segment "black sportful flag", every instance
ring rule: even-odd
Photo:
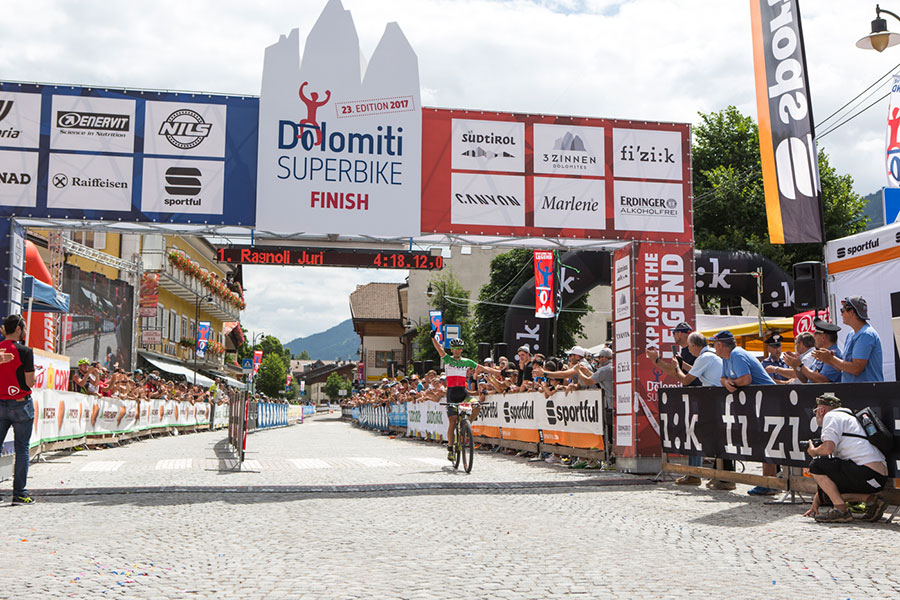
[[[761,159],[770,241],[775,244],[792,243],[822,243],[824,239],[824,223],[814,130],[798,0],[750,0],[751,11]]]

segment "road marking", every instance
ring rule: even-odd
[[[108,472],[117,471],[126,462],[122,461],[95,461],[86,464],[79,470],[83,472]]]
[[[242,463],[242,470],[249,470],[258,471],[262,470],[262,466],[259,461],[254,459],[246,460]]]
[[[156,465],[156,470],[178,470],[191,469],[192,465],[192,459],[188,458],[189,459],[171,459],[159,460]]]
[[[438,466],[442,466],[449,465],[449,461],[445,459],[431,458],[417,458],[413,460],[415,460],[426,464]]]
[[[389,467],[397,467],[400,465],[385,459],[373,457],[348,457],[353,461],[359,462],[366,467],[378,468]]]
[[[294,464],[295,467],[302,470],[309,469],[325,469],[332,468],[330,464],[320,459],[310,458],[308,459],[290,459],[289,461]]]

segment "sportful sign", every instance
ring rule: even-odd
[[[814,128],[810,103],[810,96],[799,11],[797,0],[750,0],[761,158],[770,239],[772,243],[820,243],[824,241],[824,225]]]
[[[266,49],[260,102],[259,135],[257,227],[266,231],[290,233],[304,231],[405,236],[418,234],[421,161],[421,107],[417,57],[396,23],[389,23],[363,74],[359,41],[350,12],[344,10],[339,0],[330,0],[306,40],[302,62],[299,57],[299,35],[296,29]]]

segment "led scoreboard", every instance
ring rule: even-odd
[[[328,248],[270,247],[259,246],[249,247],[238,247],[217,248],[217,258],[218,262],[260,265],[283,265],[310,266],[425,270],[442,269],[444,261],[440,255],[432,255],[428,252],[396,251],[378,251],[355,249]]]

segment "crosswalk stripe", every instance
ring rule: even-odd
[[[192,459],[188,458],[189,459],[171,459],[159,460],[156,465],[156,470],[179,470],[190,469],[192,466]]]
[[[367,467],[381,468],[386,467],[396,467],[400,465],[385,459],[374,457],[349,457],[351,461],[356,461]]]
[[[289,459],[298,469],[326,469],[331,468],[330,464],[324,460],[312,458],[305,459]]]
[[[122,461],[94,461],[86,464],[79,470],[83,472],[106,472],[117,471],[126,462]]]

